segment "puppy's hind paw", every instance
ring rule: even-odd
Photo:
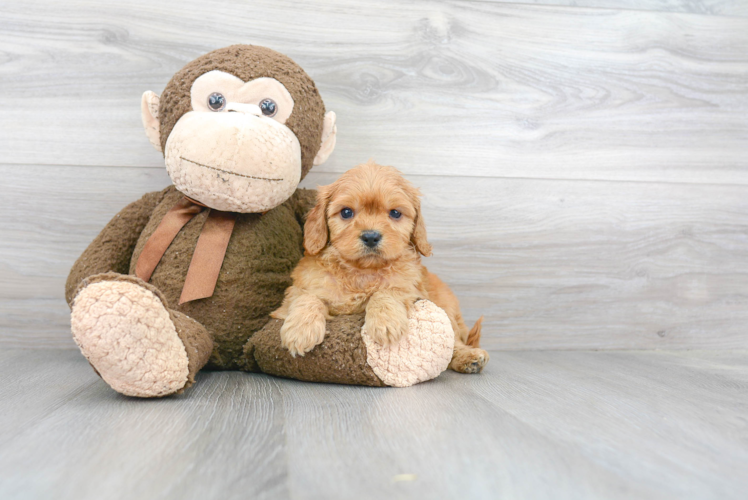
[[[489,355],[485,350],[477,348],[464,348],[459,350],[455,350],[452,360],[449,365],[449,369],[460,373],[471,374],[480,373],[489,360]]]

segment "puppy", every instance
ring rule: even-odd
[[[421,255],[431,256],[431,246],[427,241],[424,221],[420,211],[420,193],[395,168],[377,165],[371,161],[346,172],[333,184],[320,187],[316,206],[310,211],[304,229],[305,255],[292,273],[293,285],[287,289],[282,306],[272,313],[272,317],[285,320],[280,332],[282,343],[293,356],[305,354],[324,340],[326,321],[333,316],[365,312],[365,329],[374,340],[384,345],[398,342],[408,331],[408,313],[417,299],[429,299],[447,312],[455,333],[455,348],[449,368],[462,373],[479,373],[490,358],[488,353],[479,347],[482,317],[469,331],[463,320],[457,298],[444,283],[421,264]]]

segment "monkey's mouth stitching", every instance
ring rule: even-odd
[[[277,182],[279,181],[283,181],[283,179],[269,178],[260,177],[237,173],[228,171],[214,167],[206,165],[190,160],[180,156],[180,159],[194,164],[205,168],[232,175],[253,179],[271,181]]]

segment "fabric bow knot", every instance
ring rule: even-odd
[[[200,203],[185,196],[182,200],[169,210],[147,241],[137,261],[135,275],[147,282],[166,251],[182,228],[194,217],[205,209],[210,211],[199,237],[187,273],[179,301],[179,305],[195,300],[209,297],[213,295],[225,254],[238,214],[233,212],[225,212],[211,209]]]

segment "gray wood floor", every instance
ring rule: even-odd
[[[117,395],[97,378],[80,354],[71,350],[9,350],[0,354],[0,499],[219,498],[318,499],[385,498],[506,498],[591,499],[612,498],[744,499],[748,488],[748,357],[745,352],[494,352],[485,373],[473,377],[448,372],[434,381],[406,389],[351,387],[305,383],[235,372],[203,373],[188,394],[163,400],[136,400]]]

